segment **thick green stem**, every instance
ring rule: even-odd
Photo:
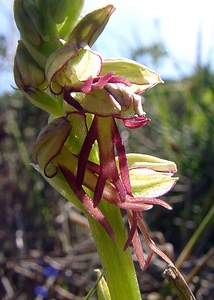
[[[110,222],[114,232],[114,241],[112,241],[101,225],[92,218],[89,218],[90,227],[95,241],[102,265],[111,296],[111,299],[119,300],[121,299],[126,300],[136,300],[141,299],[139,288],[134,266],[132,257],[129,248],[125,252],[123,249],[128,236],[125,228],[123,222],[120,210],[117,207],[102,200],[99,206],[106,219]],[[114,148],[112,145],[112,118],[99,118],[98,122],[99,142],[99,149],[106,158],[109,158],[109,165],[104,167],[107,169],[112,168],[112,172],[117,172],[113,154]]]
[[[92,218],[89,218],[89,222],[90,226],[97,248],[104,272],[105,277],[108,285],[112,300],[121,300],[119,299],[128,300],[136,300],[141,299],[139,288],[134,266],[132,257],[129,248],[125,252],[123,249],[125,242],[127,238],[126,230],[124,226],[121,214],[119,209],[112,205],[108,203],[102,201],[100,208],[105,216],[108,220],[113,228],[115,237],[115,241],[112,241],[105,231],[101,225]]]
[[[101,201],[99,206],[106,218],[110,223],[114,232],[114,240],[112,241],[101,224],[96,221],[82,206],[73,192],[62,174],[59,171],[56,177],[49,179],[45,177],[48,182],[64,197],[82,210],[88,218],[90,226],[97,248],[103,268],[105,277],[108,285],[112,300],[140,300],[141,298],[138,283],[132,258],[129,247],[126,251],[123,250],[127,237],[126,230],[124,226],[121,214],[120,209],[107,202]],[[43,176],[45,175],[41,172]]]

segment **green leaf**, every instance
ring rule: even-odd
[[[104,277],[100,271],[100,270],[97,269],[96,272],[97,270],[97,274],[100,278],[101,277],[98,283],[97,292],[98,296],[98,300],[111,300],[111,298],[108,286],[106,281]]]

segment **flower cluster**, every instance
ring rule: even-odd
[[[175,163],[146,155],[136,154],[126,154],[124,146],[117,125],[118,119],[122,121],[127,128],[135,128],[143,126],[150,121],[143,110],[141,94],[162,81],[159,75],[146,67],[128,59],[109,59],[103,60],[99,54],[93,51],[91,47],[101,33],[115,9],[111,4],[103,8],[94,11],[81,18],[70,30],[70,34],[63,36],[63,29],[67,23],[65,16],[65,21],[55,26],[50,39],[40,27],[36,27],[37,36],[30,38],[20,30],[22,39],[18,45],[14,69],[16,84],[23,91],[33,104],[45,110],[50,113],[49,124],[43,129],[38,137],[33,153],[33,159],[36,167],[43,175],[58,191],[99,222],[113,241],[116,238],[112,226],[105,216],[100,207],[100,202],[105,201],[127,212],[130,229],[127,239],[124,245],[124,251],[132,242],[135,253],[141,266],[144,270],[148,265],[154,251],[171,264],[170,260],[156,246],[150,238],[142,218],[142,213],[157,204],[171,210],[171,205],[157,198],[166,193],[173,187],[177,179],[171,176],[176,172]],[[145,261],[138,231],[142,233],[150,249],[147,261]],[[22,19],[17,11],[16,19],[18,26],[22,29]],[[21,12],[25,16],[26,9],[24,5],[27,1],[22,1],[23,5]],[[37,21],[32,13],[33,25]]]

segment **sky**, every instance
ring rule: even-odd
[[[191,73],[196,65],[197,53],[200,53],[200,59],[203,64],[209,61],[213,61],[214,41],[214,20],[211,0],[196,1],[190,0],[181,0],[177,1],[167,0],[154,0],[150,1],[138,0],[132,0],[128,1],[120,0],[115,0],[110,2],[115,5],[116,10],[113,14],[105,31],[97,43],[101,49],[100,52],[107,56],[122,56],[130,54],[131,49],[137,47],[139,44],[144,45],[150,45],[155,42],[163,42],[166,51],[171,60],[165,60],[157,71],[165,77],[171,77],[175,78],[183,75],[187,75]],[[98,1],[92,0],[86,2],[86,9],[89,10],[104,5],[109,4],[109,1],[103,0]]]
[[[104,31],[95,44],[95,50],[99,52],[104,57],[130,57],[132,50],[139,46],[148,46],[161,41],[167,54],[167,58],[163,59],[159,65],[157,65],[155,71],[160,72],[162,79],[177,78],[190,75],[193,72],[198,60],[203,64],[210,62],[214,63],[214,22],[212,4],[211,0],[196,1],[192,0],[181,0],[177,1],[167,0],[154,0],[150,1],[138,0],[86,0],[84,11],[85,13],[108,4],[112,4],[117,8],[111,17]],[[0,31],[1,34],[6,34],[10,42],[10,46],[8,50],[8,56],[11,62],[7,68],[3,68],[0,74],[0,90],[3,91],[11,90],[11,85],[14,85],[12,73],[12,62],[18,36],[12,18],[12,1],[0,0],[0,18],[1,22]],[[154,70],[154,65],[146,65]],[[145,61],[150,64],[152,62]]]

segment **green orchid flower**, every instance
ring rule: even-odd
[[[111,4],[90,13],[82,17],[80,14],[84,1],[71,0],[50,1],[15,0],[14,5],[15,20],[21,36],[18,45],[14,65],[14,75],[17,86],[32,103],[32,104],[50,113],[49,122],[39,135],[35,144],[33,152],[34,166],[51,185],[68,200],[72,202],[86,214],[100,255],[112,299],[141,299],[130,251],[128,249],[131,243],[142,270],[148,267],[154,252],[161,256],[168,264],[173,265],[169,258],[154,244],[143,221],[143,213],[157,205],[171,210],[171,205],[159,198],[173,188],[177,180],[173,175],[176,171],[176,165],[172,162],[151,156],[138,154],[127,154],[117,124],[121,120],[127,128],[134,129],[145,125],[151,120],[146,117],[142,104],[142,94],[156,85],[163,82],[159,74],[140,64],[125,58],[104,59],[91,48],[105,27],[115,9]],[[142,234],[149,248],[146,261],[139,234]],[[124,211],[127,215],[129,226],[129,231],[127,236],[120,210]]]

